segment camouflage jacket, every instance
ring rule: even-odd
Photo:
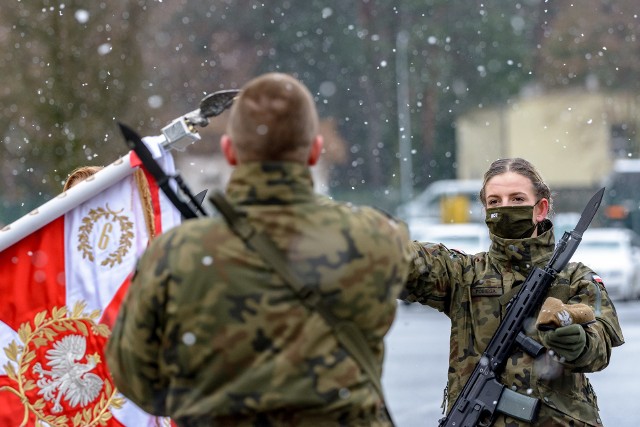
[[[381,398],[356,361],[338,343],[331,329],[317,313],[308,311],[285,282],[219,218],[192,219],[156,238],[139,262],[106,350],[107,360],[115,383],[122,393],[149,413],[171,417],[181,426],[234,425],[289,426],[388,425]],[[254,226],[271,237],[306,284],[318,288],[337,317],[354,321],[369,343],[380,373],[383,361],[383,339],[394,319],[398,295],[407,277],[411,261],[410,241],[406,225],[372,208],[339,203],[314,193],[309,169],[293,163],[249,164],[235,168],[226,192],[230,201],[245,214]]]
[[[491,236],[492,243],[488,252],[470,255],[436,244],[414,242],[415,257],[414,265],[405,289],[406,300],[430,305],[451,317],[450,356],[448,378],[448,403],[450,407],[455,401],[504,316],[507,302],[515,294],[533,266],[545,267],[554,249],[554,238],[552,224],[547,220],[545,224],[547,231],[535,238],[512,240]],[[608,365],[612,347],[621,345],[624,341],[615,310],[598,276],[582,263],[570,263],[557,277],[547,294],[568,303],[586,303],[594,309],[597,322],[587,327],[587,348],[578,359],[570,363],[561,363],[556,357],[546,354],[535,360],[517,346],[499,379],[501,383],[515,391],[539,398],[542,404],[535,426],[562,426],[601,425],[595,393],[584,373],[602,370]],[[493,426],[523,426],[528,424],[500,415]],[[541,342],[538,330],[527,330],[527,335]]]

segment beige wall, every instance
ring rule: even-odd
[[[509,150],[506,154],[511,157],[516,156],[526,158],[536,165],[547,182],[553,187],[587,187],[597,184],[610,168],[612,160],[609,155],[609,124],[604,120],[601,97],[595,94],[581,93],[547,95],[524,101],[515,106],[511,112],[509,138]],[[597,167],[601,163],[606,167]]]
[[[484,173],[492,161],[503,156],[506,149],[507,138],[505,134],[506,130],[506,124],[500,110],[477,110],[462,117],[456,122],[457,161],[458,165],[457,178],[462,179],[481,179]]]
[[[637,103],[634,98],[621,95],[611,96],[583,91],[566,91],[524,98],[502,109],[477,110],[462,117],[457,121],[458,178],[465,179],[481,178],[489,163],[499,157],[522,157],[532,162],[538,168],[545,179],[553,187],[592,187],[598,185],[609,171],[613,162],[613,155],[610,148],[610,125],[620,122],[636,122],[640,120]]]

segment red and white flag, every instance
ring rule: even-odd
[[[130,153],[2,230],[0,238],[0,426],[169,426],[170,422],[145,413],[118,393],[110,377],[103,352],[108,337],[137,259],[147,246],[151,233],[158,234],[178,224],[181,216],[161,192],[151,176],[145,173],[146,181],[133,173],[140,163],[134,153]],[[173,158],[152,138],[144,139],[167,174],[173,173]]]

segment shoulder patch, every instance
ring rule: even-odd
[[[599,275],[595,274],[592,274],[591,280],[599,284],[604,287],[604,283],[602,279]]]

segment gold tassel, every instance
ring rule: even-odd
[[[134,173],[140,199],[143,209],[143,213],[148,236],[149,236],[149,242],[153,240],[156,236],[155,229],[155,224],[153,208],[151,195],[147,179],[146,178],[142,169],[137,169]]]

